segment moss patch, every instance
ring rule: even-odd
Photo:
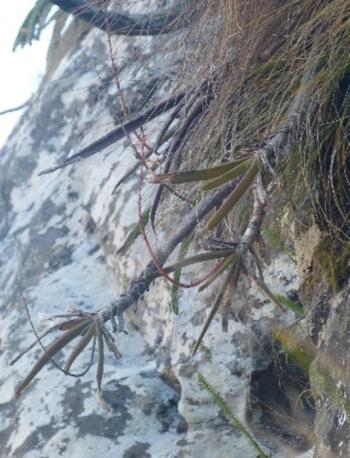
[[[324,238],[316,247],[312,261],[312,271],[310,275],[315,277],[314,280],[314,284],[319,280],[325,281],[330,287],[333,293],[339,292],[345,282],[349,277],[350,273],[350,243],[343,243],[336,241],[332,241]]]
[[[325,237],[320,231],[316,232],[311,228],[303,237],[295,242],[298,261],[298,268],[301,281],[300,291],[300,295],[305,305],[313,303],[315,298],[320,297],[321,291],[334,294],[339,292],[349,278],[350,274],[350,242],[346,243]]]
[[[344,409],[347,414],[350,415],[350,402],[346,400],[346,399],[340,389],[338,389],[336,383],[328,372],[319,368],[317,361],[313,361],[310,366],[310,379],[312,383],[312,388],[314,397],[322,399],[325,403],[325,398],[330,399],[333,406]]]
[[[294,263],[295,261],[295,253],[290,242],[284,237],[282,230],[277,224],[277,222],[274,223],[276,224],[269,227],[263,227],[263,235],[269,249],[271,253],[275,254],[281,252],[287,254]]]

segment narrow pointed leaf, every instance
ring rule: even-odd
[[[236,254],[233,254],[221,261],[221,264],[218,269],[214,271],[213,275],[204,283],[200,286],[199,291],[200,292],[202,291],[212,284],[225,270],[230,264],[230,263],[234,261]]]
[[[256,277],[251,271],[248,275],[248,277],[252,279],[256,285],[269,299],[272,303],[278,307],[284,312],[285,312],[284,306],[282,304],[276,297],[268,287],[265,282]]]
[[[259,170],[258,164],[254,161],[245,175],[239,183],[221,206],[216,212],[210,220],[207,226],[208,230],[214,229],[239,201],[252,183],[256,176]]]
[[[60,324],[56,324],[48,329],[43,333],[40,336],[39,334],[39,339],[37,339],[30,344],[29,346],[13,359],[10,363],[10,365],[14,365],[16,362],[36,345],[37,345],[39,341],[49,334],[54,331],[60,329]]]
[[[222,310],[222,328],[224,332],[228,332],[228,320],[230,309],[231,311],[232,298],[236,289],[238,280],[238,276],[233,276],[229,282],[226,292],[226,296],[227,298],[223,305]]]
[[[176,284],[172,284],[171,293],[171,306],[173,311],[176,316],[179,312],[178,304],[179,298],[179,286]],[[191,235],[183,240],[180,246],[178,260],[182,260],[187,254],[191,244],[194,238],[193,232]],[[180,282],[182,269],[176,270],[174,274],[174,280],[178,283]]]
[[[122,356],[115,344],[115,340],[114,338],[105,325],[102,320],[99,322],[104,338],[104,339],[109,351],[114,354],[115,357],[118,361]]]
[[[241,258],[242,257],[238,256],[235,261],[232,265],[229,271],[222,287],[217,297],[208,317],[204,325],[200,335],[196,343],[192,353],[194,355],[198,349],[208,329],[210,324],[219,308],[226,291],[232,280],[236,286],[241,272]]]
[[[107,404],[103,397],[102,390],[102,382],[104,370],[104,347],[103,336],[101,326],[99,320],[96,320],[96,332],[98,348],[98,360],[96,374],[97,390],[97,394],[99,401],[104,408],[109,409]]]
[[[282,295],[279,294],[275,295],[275,296],[278,301],[287,308],[291,310],[299,316],[302,317],[306,316],[305,315],[303,307],[299,304],[292,301],[288,298]]]
[[[95,334],[95,326],[94,324],[90,324],[85,333],[81,338],[76,346],[68,358],[64,367],[64,369],[67,373],[69,371],[72,365],[78,356],[79,356],[89,343]]]
[[[107,346],[109,351],[114,355],[117,360],[121,360],[119,359],[123,356],[122,355],[118,349],[115,344],[110,338],[105,336],[105,342]]]
[[[58,329],[62,331],[68,330],[73,328],[80,323],[85,320],[87,319],[83,317],[81,318],[71,319],[63,322],[58,325]]]
[[[40,358],[29,373],[21,383],[17,385],[16,390],[16,395],[20,394],[44,366],[54,355],[79,335],[89,321],[90,320],[85,320],[84,322],[79,324],[74,328],[68,331],[63,335],[58,338],[50,345],[46,349],[46,351]]]
[[[177,184],[200,181],[213,179],[222,175],[246,161],[246,159],[240,159],[238,160],[201,170],[196,170],[184,172],[169,174],[158,175],[154,178],[154,182],[172,183]]]
[[[220,186],[231,180],[240,176],[247,172],[248,169],[252,162],[252,160],[246,160],[239,165],[230,170],[224,174],[206,183],[202,188],[203,191],[208,191],[214,189],[215,189]]]
[[[201,253],[197,255],[191,256],[175,263],[169,266],[164,269],[167,273],[170,273],[187,266],[198,263],[212,260],[219,259],[228,255],[232,254],[233,249],[225,249],[221,250],[217,250],[210,252]]]
[[[121,248],[118,249],[116,253],[122,255],[124,255],[128,250],[141,234],[139,223],[138,222],[127,237]],[[142,215],[142,223],[145,227],[148,223],[150,215],[150,208],[148,208]]]

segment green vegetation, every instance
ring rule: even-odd
[[[225,401],[211,384],[207,380],[200,372],[198,375],[198,380],[201,386],[205,389],[233,427],[246,437],[248,441],[257,451],[259,453],[258,458],[268,458],[268,456],[262,449],[258,442],[251,434],[248,430],[246,426],[242,423],[234,413],[232,409]]]
[[[137,239],[141,236],[141,232],[140,225],[138,222],[131,231],[122,245],[119,249],[118,248],[117,254],[121,255],[125,255],[130,248]],[[144,211],[141,218],[141,222],[144,227],[148,224],[150,215],[150,208],[148,208],[148,209]]]
[[[331,288],[334,293],[339,292],[344,284],[348,280],[350,273],[350,243],[345,243],[338,241],[334,242],[325,238],[319,243],[314,251],[312,262],[313,264],[312,271],[310,274],[310,280],[313,284],[313,286],[317,287],[318,282],[326,282]]]
[[[306,311],[323,285],[327,284],[334,294],[341,290],[350,276],[350,199],[349,184],[350,168],[349,145],[350,117],[350,0],[296,0],[284,2],[261,1],[256,9],[256,0],[241,2],[209,0],[195,5],[197,22],[183,40],[183,66],[180,95],[161,102],[145,114],[140,114],[119,127],[118,139],[128,136],[149,121],[172,110],[150,151],[156,151],[162,143],[162,169],[158,175],[150,174],[158,189],[151,207],[137,216],[143,227],[151,221],[152,228],[156,226],[156,218],[162,197],[168,190],[190,207],[189,216],[174,235],[169,235],[161,254],[151,249],[147,236],[143,233],[152,261],[122,296],[123,311],[114,305],[98,314],[84,314],[84,326],[90,326],[67,361],[68,368],[91,340],[97,341],[99,356],[97,371],[98,391],[100,399],[104,360],[104,342],[118,356],[103,324],[136,303],[159,276],[172,282],[171,304],[174,313],[178,313],[179,287],[200,287],[198,293],[218,281],[216,297],[194,348],[198,350],[213,319],[225,303],[229,305],[242,277],[253,278],[272,303],[294,311],[298,317],[304,317],[304,310],[286,297],[273,294],[264,283],[261,257],[258,248],[263,233],[271,250],[284,251],[296,262],[291,235],[284,237],[281,219],[287,215],[288,223],[300,237],[313,221],[321,233],[321,240],[314,251],[309,269],[302,277]],[[280,329],[276,337],[285,353],[308,373],[313,364],[314,355],[286,329]],[[43,18],[47,18],[50,4],[40,0],[26,19],[13,47],[24,45],[39,37]],[[50,345],[20,386],[19,393],[57,352],[82,333],[80,327],[64,334]],[[215,390],[200,374],[199,381],[210,394],[234,427],[239,429],[258,451],[261,457],[265,457],[259,445]],[[209,274],[189,284],[180,284],[182,270],[185,266],[210,262],[215,264]],[[101,152],[107,140],[102,137],[53,170],[58,169]],[[214,239],[223,246],[211,248],[186,258],[190,243],[199,233],[203,238]],[[327,391],[337,405],[343,405],[327,372],[313,373],[313,380],[318,381],[321,390]],[[117,254],[125,254],[142,232],[137,224]],[[135,154],[142,169],[145,164],[145,137],[138,135],[141,153]],[[179,244],[179,261],[167,267],[168,258]],[[197,191],[205,195],[199,204],[190,200]],[[209,39],[204,33],[216,29]],[[113,131],[107,143],[112,145]]]
[[[26,45],[31,45],[33,40],[39,40],[42,30],[46,27],[50,12],[53,6],[50,0],[37,0],[34,6],[30,11],[22,24],[18,33],[15,40],[13,47],[14,52],[18,46],[24,47]]]

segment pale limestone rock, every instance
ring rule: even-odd
[[[215,293],[213,288],[204,296],[192,290],[182,290],[180,297],[180,315],[171,314],[168,285],[161,279],[126,317],[127,335],[118,335],[117,341],[124,358],[117,362],[107,356],[103,392],[112,409],[106,412],[98,403],[95,394],[95,376],[93,370],[81,379],[67,378],[50,365],[42,371],[19,399],[14,399],[14,387],[40,355],[40,349],[31,352],[13,367],[9,367],[10,360],[34,339],[19,295],[23,290],[36,325],[40,327],[40,314],[49,315],[62,312],[71,304],[79,308],[95,310],[107,305],[127,288],[131,279],[136,278],[150,258],[142,240],[138,240],[126,256],[121,257],[114,254],[137,219],[137,180],[134,176],[121,187],[116,196],[111,195],[112,188],[135,161],[127,141],[121,141],[94,157],[50,175],[38,176],[39,172],[114,128],[113,111],[118,104],[111,76],[105,35],[93,29],[67,53],[40,90],[8,141],[0,156],[0,310],[2,325],[0,331],[0,428],[1,458],[87,457],[228,458],[234,456],[255,457],[257,453],[242,435],[230,427],[210,398],[198,384],[197,373],[201,372],[226,400],[243,423],[246,419],[251,371],[266,368],[270,362],[261,348],[270,341],[269,324],[274,314],[273,306],[256,291],[239,291],[234,301],[237,317],[230,320],[227,334],[222,332],[219,316],[215,319],[197,356],[190,358],[191,348],[201,329]],[[149,81],[158,77],[162,66],[171,61],[172,48],[163,37],[163,53],[152,55],[152,41],[147,38],[114,37],[113,42],[119,62],[130,62],[120,77],[132,104],[138,106]],[[274,290],[284,292],[298,288],[294,265],[284,256],[275,259],[267,272],[267,281]],[[171,90],[172,82],[164,82],[157,91],[153,100],[159,100]],[[147,125],[146,134],[150,140],[156,135],[161,118]],[[146,182],[143,194],[144,206],[149,200],[154,188]],[[163,220],[163,231],[158,237],[166,237],[170,227]],[[183,277],[187,281],[199,274],[197,270]],[[89,361],[87,351],[82,358],[82,367]],[[246,316],[242,322],[238,316],[241,311]]]

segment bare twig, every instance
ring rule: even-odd
[[[232,191],[233,184],[229,184],[224,186],[211,196],[208,197],[199,204],[198,208],[193,210],[186,219],[175,236],[171,239],[165,242],[154,254],[159,264],[163,265],[177,245],[192,232],[196,225]],[[141,297],[149,288],[152,282],[161,275],[155,262],[151,261],[136,281],[131,286],[129,291],[100,312],[100,316],[103,321],[109,321],[111,314],[118,315],[122,313],[138,301]],[[266,194],[264,194],[260,178],[258,178],[254,188],[254,204],[253,213],[249,224],[239,243],[241,252],[246,252],[258,236],[265,210],[266,202]]]
[[[175,236],[164,242],[162,246],[156,250],[156,255],[159,263],[163,265],[178,244],[182,242],[194,229],[199,222],[232,191],[232,185],[228,184],[212,195],[203,200],[196,209],[193,209],[184,220]],[[161,275],[153,261],[151,261],[136,281],[132,283],[127,293],[121,296],[110,305],[103,309],[100,313],[102,320],[106,321],[110,320],[110,315],[120,315],[133,305],[137,303],[142,296],[149,288],[152,282]]]
[[[266,201],[267,198],[266,193],[263,189],[261,180],[261,176],[262,175],[258,174],[253,190],[254,196],[253,212],[248,225],[244,233],[241,238],[240,243],[244,248],[246,250],[255,242],[259,234],[264,215],[265,215]]]
[[[34,341],[12,360],[11,359],[10,365],[13,365],[20,359],[29,351],[37,345],[39,341],[39,339],[43,339],[45,337],[49,334],[60,328],[60,324],[57,324],[47,329],[45,332],[38,336],[40,338],[38,338]]]
[[[21,110],[29,105],[32,99],[33,98],[31,98],[27,100],[27,101],[20,105],[19,106],[4,110],[0,112],[0,116],[4,115]]]

